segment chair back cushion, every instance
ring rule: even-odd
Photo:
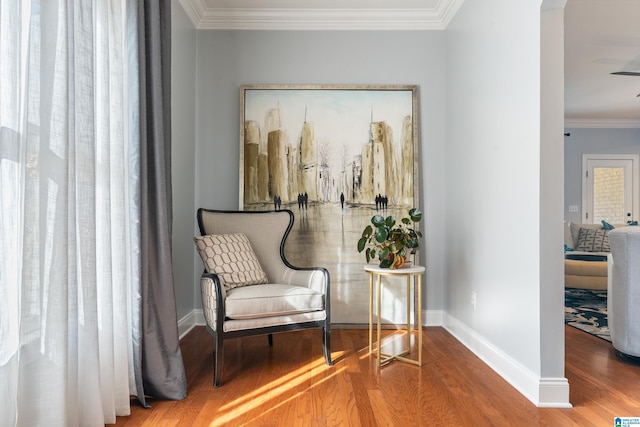
[[[236,287],[267,283],[267,277],[258,260],[245,233],[237,233],[235,234],[207,235],[200,237],[194,237],[195,244],[208,272],[217,274],[220,281],[227,291]]]
[[[293,214],[290,210],[270,211],[223,211],[209,210],[200,208],[197,214],[200,231],[202,235],[209,235],[242,233],[246,235],[257,258],[270,283],[282,283],[283,278],[288,269],[284,262],[284,247],[285,241],[293,224]]]

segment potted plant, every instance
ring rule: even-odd
[[[419,246],[419,239],[423,234],[419,231],[414,229],[413,224],[418,223],[422,217],[422,213],[418,208],[413,208],[408,211],[408,217],[403,217],[398,223],[393,215],[385,218],[380,215],[374,215],[371,219],[372,225],[367,225],[363,231],[361,238],[358,241],[358,252],[365,250],[365,254],[367,263],[374,259],[378,258],[380,267],[394,269],[402,267],[405,263],[407,255],[415,253]]]

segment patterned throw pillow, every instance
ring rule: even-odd
[[[267,283],[267,277],[260,264],[254,252],[246,235],[242,233],[236,234],[207,235],[199,237],[194,237],[195,244],[208,272],[217,274],[222,285],[227,290],[242,286]]]
[[[608,234],[608,230],[589,228],[581,228],[579,232],[578,241],[576,248],[577,251],[594,252],[610,252],[611,250]]]

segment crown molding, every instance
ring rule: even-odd
[[[636,120],[637,119],[565,119],[565,128],[640,128],[640,119]]]
[[[255,8],[209,7],[204,0],[178,0],[197,29],[220,30],[438,30],[445,29],[461,5],[464,0],[438,0],[435,6],[428,8],[339,8]]]

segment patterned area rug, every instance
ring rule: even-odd
[[[611,342],[608,326],[607,315],[607,290],[596,290],[565,288],[565,323],[571,326]]]

